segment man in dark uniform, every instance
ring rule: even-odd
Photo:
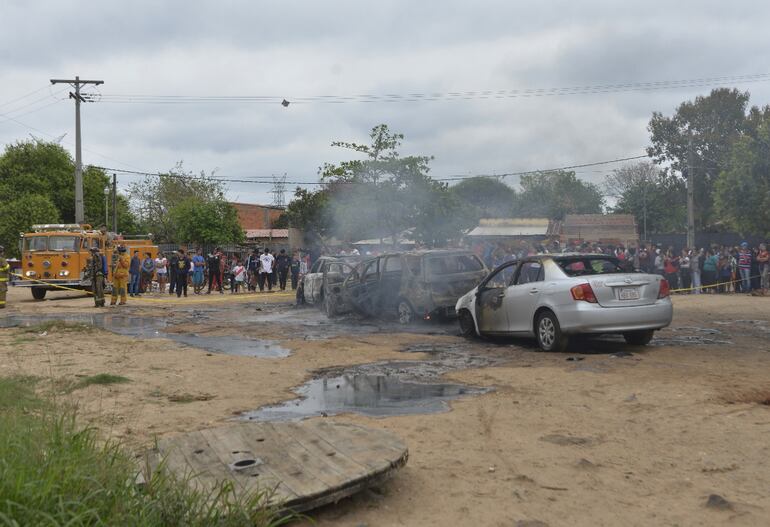
[[[286,288],[287,279],[290,265],[290,258],[286,253],[286,249],[281,249],[278,255],[275,260],[280,289],[283,292]]]
[[[219,247],[213,254],[209,254],[206,263],[208,271],[208,287],[207,294],[211,294],[212,286],[218,288],[219,292],[223,294],[222,285],[222,276],[221,267],[223,256]]]
[[[298,286],[300,270],[300,262],[299,253],[295,252],[291,260],[290,269],[292,290],[296,290]]]
[[[8,283],[10,275],[10,265],[4,255],[4,247],[0,245],[0,309],[4,309],[6,305],[6,298]]]
[[[185,255],[185,251],[183,249],[179,249],[176,264],[176,293],[178,298],[182,296],[182,294],[187,298],[188,280],[188,273],[190,272],[191,262],[189,258]]]
[[[172,253],[169,258],[168,264],[169,284],[169,294],[172,295],[176,292],[177,281],[178,262],[179,258],[178,253]]]
[[[105,307],[104,288],[104,283],[107,272],[107,264],[106,257],[99,252],[98,246],[91,247],[91,256],[87,262],[86,277],[91,278],[93,298],[94,296],[95,307]]]

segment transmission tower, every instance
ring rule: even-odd
[[[272,205],[276,207],[285,208],[285,195],[286,173],[281,176],[273,175],[273,187],[272,191],[273,197],[273,201]]]

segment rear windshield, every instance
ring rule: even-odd
[[[608,257],[587,257],[585,258],[580,258],[560,259],[556,261],[560,268],[564,271],[566,275],[571,277],[580,276],[618,273],[622,273],[626,272],[619,264],[616,259]]]
[[[479,271],[483,269],[483,264],[475,255],[469,254],[467,255],[452,255],[436,257],[431,257],[427,259],[427,268],[431,275],[446,275],[469,272]]]

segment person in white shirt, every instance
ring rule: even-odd
[[[273,277],[273,270],[274,258],[269,249],[266,248],[260,257],[261,267],[259,271],[259,288],[261,292],[264,291],[265,282],[267,282],[268,291],[272,291]]]
[[[241,289],[245,281],[246,275],[246,269],[240,262],[236,257],[234,268],[233,266],[232,272],[234,278],[233,283],[233,287],[230,293],[238,293]]]
[[[167,281],[167,269],[168,261],[164,256],[162,252],[159,252],[157,257],[154,261],[155,271],[157,278],[158,285],[160,293],[165,293],[165,288]]]

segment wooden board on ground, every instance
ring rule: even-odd
[[[271,503],[298,512],[306,511],[339,500],[385,480],[408,461],[408,449],[402,440],[387,432],[369,429],[356,425],[314,420],[299,423],[277,422],[245,422],[192,432],[159,441],[157,447],[148,454],[149,468],[154,471],[163,460],[166,469],[180,477],[192,475],[191,483],[206,492],[224,480],[230,480],[239,491],[272,491]]]

